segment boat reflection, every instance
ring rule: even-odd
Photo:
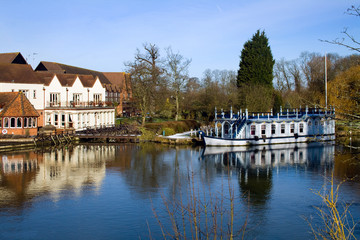
[[[217,166],[228,166],[247,169],[254,168],[260,168],[279,167],[285,165],[304,165],[316,167],[319,166],[327,166],[332,165],[334,158],[335,146],[331,143],[312,143],[308,144],[304,143],[298,144],[282,144],[261,146],[245,147],[206,147],[203,152],[200,158],[204,161],[211,162]]]
[[[223,172],[227,171],[232,174],[237,174],[240,190],[246,200],[253,206],[261,206],[266,204],[271,195],[273,180],[273,175],[279,174],[282,170],[287,172],[291,171],[293,173],[304,171],[319,171],[325,173],[330,172],[333,167],[335,147],[332,143],[312,143],[310,144],[303,143],[299,144],[285,144],[248,147],[206,147],[201,155],[200,159],[210,170],[211,166],[219,171]]]

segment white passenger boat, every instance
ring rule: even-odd
[[[218,115],[215,108],[215,128],[206,132],[201,132],[206,146],[241,146],[252,145],[273,144],[294,143],[318,141],[330,141],[335,139],[335,108],[326,109],[314,108],[310,109],[307,107],[304,109],[295,109],[291,110],[287,109],[284,113],[281,108],[279,113],[275,114],[271,112],[259,113],[249,113],[246,109],[245,112],[240,111],[235,115],[231,109],[230,113],[226,114],[222,111],[222,113]]]

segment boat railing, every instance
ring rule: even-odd
[[[278,113],[268,112],[247,112],[247,119],[261,119],[263,120],[273,118],[285,119],[290,118],[302,118],[303,116],[312,115],[312,116],[316,115],[323,116],[323,115],[328,116],[334,116],[336,111],[332,108],[328,109],[316,108],[302,108],[300,109],[287,109],[286,111],[282,111]],[[246,117],[246,113],[237,114],[233,114],[227,113],[222,112],[222,114],[218,114],[216,115],[217,119],[237,119],[238,122],[240,120],[244,117]]]

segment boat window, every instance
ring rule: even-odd
[[[276,132],[276,126],[277,125],[273,124],[271,126],[272,131],[271,129],[271,134],[275,134]]]
[[[299,126],[299,132],[302,133],[303,133],[304,124],[302,123],[300,123]]]
[[[251,135],[255,135],[256,130],[256,126],[255,125],[251,125]]]
[[[261,134],[264,135],[266,134],[266,125],[264,124],[262,125],[261,126]]]
[[[230,127],[229,123],[225,123],[224,126],[224,133],[227,134],[229,133],[229,127]]]
[[[294,128],[295,128],[294,124],[291,124],[290,127],[290,132],[293,133],[294,133]]]
[[[281,124],[281,134],[285,134],[285,124]]]

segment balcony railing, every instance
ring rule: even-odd
[[[46,102],[46,108],[97,108],[110,107],[114,107],[113,104],[114,103],[104,102],[93,102],[95,101],[83,102],[85,101],[79,102],[70,101],[66,102]]]

